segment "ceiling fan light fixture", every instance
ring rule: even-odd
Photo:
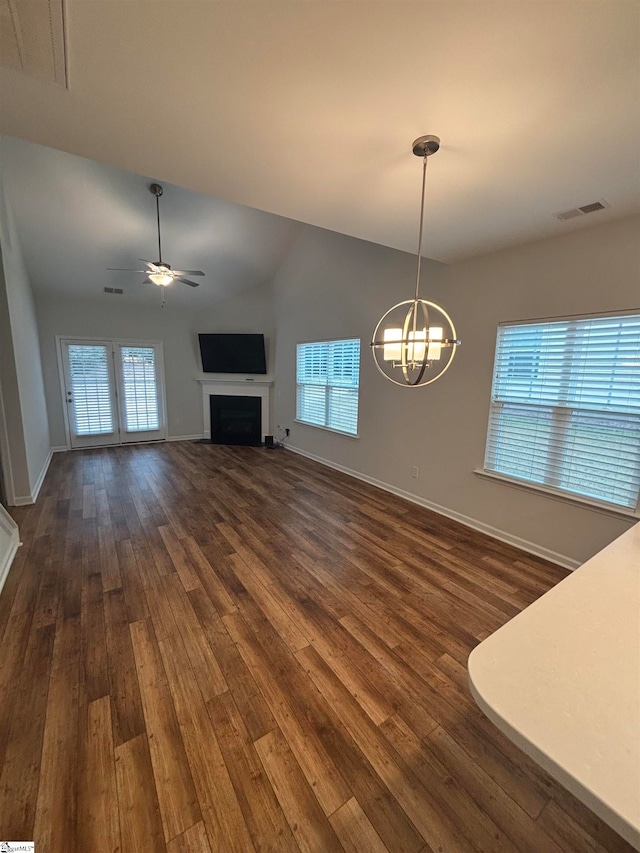
[[[168,286],[172,284],[175,277],[170,265],[161,261],[152,264],[153,270],[148,276],[148,277],[153,283],[159,286]]]
[[[171,285],[174,281],[173,277],[170,273],[162,272],[157,273],[151,273],[148,277],[154,284],[165,287]]]
[[[414,298],[399,303],[388,310],[376,325],[370,346],[378,370],[392,383],[406,387],[419,387],[430,384],[443,375],[450,365],[460,342],[457,337],[453,322],[445,310],[435,303],[420,298],[419,293],[424,215],[427,158],[438,151],[440,143],[439,137],[428,135],[416,139],[413,144],[413,153],[423,158],[422,191],[416,281]]]

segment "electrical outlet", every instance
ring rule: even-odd
[[[412,478],[418,478],[419,474],[419,468],[416,466],[412,466],[411,473]]]

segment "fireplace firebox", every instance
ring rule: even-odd
[[[261,420],[261,401],[259,397],[251,396],[209,395],[210,409],[211,443],[217,444],[230,445],[261,446],[262,427]]]

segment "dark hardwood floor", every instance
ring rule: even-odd
[[[632,850],[618,836],[521,753],[479,712],[467,688],[466,659],[477,643],[560,580],[565,571],[367,485],[285,451],[176,443],[56,454],[37,504],[14,511],[23,542],[0,599],[0,839],[35,840],[37,853],[203,853],[223,851],[510,851],[514,853]]]

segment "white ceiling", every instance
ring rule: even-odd
[[[152,0],[67,0],[68,89],[0,68],[1,124],[3,132],[208,195],[412,252],[416,249],[421,162],[411,154],[411,140],[425,132],[440,135],[443,148],[429,163],[426,256],[447,262],[640,211],[640,4],[634,0],[372,0],[257,0]],[[56,192],[46,195],[32,176],[14,190],[15,204],[28,219],[28,208],[45,203],[50,224],[61,216],[68,226],[66,239],[78,253],[91,232],[103,251],[98,264],[130,266],[130,255],[138,256],[153,224],[144,180],[82,163],[51,176]],[[265,218],[254,231],[231,233],[248,227],[252,212],[201,200],[175,188],[173,227],[169,194],[165,195],[167,257],[172,264],[207,269],[205,251],[227,254],[241,264],[255,236],[268,260],[255,275],[264,277],[291,235],[292,225]],[[552,214],[605,197],[612,208],[562,224]],[[94,252],[81,256],[89,274],[97,260]],[[43,155],[42,170],[56,166]],[[171,226],[176,248],[169,249]]]

